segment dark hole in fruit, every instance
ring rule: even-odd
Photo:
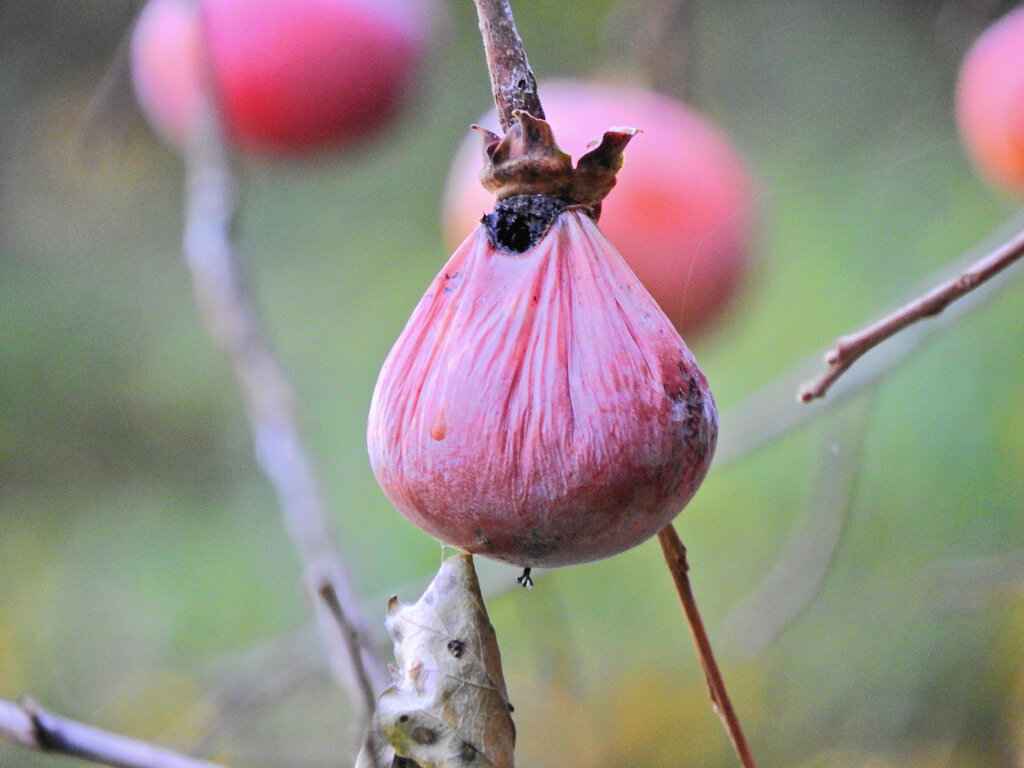
[[[559,198],[543,195],[521,195],[507,198],[498,202],[492,212],[484,216],[482,221],[488,232],[492,245],[496,248],[511,253],[524,253],[538,243],[547,232],[555,218],[568,207],[569,203]]]
[[[476,758],[478,750],[471,744],[467,742],[463,742],[460,753],[460,756],[464,762],[472,762]]]

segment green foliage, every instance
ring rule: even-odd
[[[256,472],[234,383],[202,332],[178,255],[181,181],[174,159],[140,131],[122,151],[83,162],[74,127],[115,35],[105,34],[102,49],[81,50],[74,74],[56,60],[48,78],[28,77],[6,53],[0,99],[0,623],[0,697],[30,695],[71,715],[249,765],[326,765],[354,741],[337,726],[349,714],[322,682],[246,709],[223,711],[208,690],[246,664],[245,651],[309,629],[310,615],[270,488]],[[823,755],[842,755],[844,765],[995,765],[993,742],[1024,732],[1024,716],[1009,704],[1020,693],[1022,509],[1024,312],[1006,295],[951,329],[881,381],[871,407],[856,488],[835,557],[814,599],[768,650],[751,659],[725,650],[720,659],[756,753],[765,764],[825,764]],[[966,41],[938,36],[935,9],[912,3],[792,3],[697,3],[694,98],[743,148],[762,190],[760,262],[736,317],[694,347],[724,410],[816,349],[912,294],[931,274],[990,233],[1010,208],[971,176],[954,133],[950,104],[954,68]],[[411,599],[440,563],[439,547],[389,508],[365,460],[365,416],[377,369],[415,302],[444,259],[436,209],[451,153],[489,96],[470,3],[447,9],[420,96],[399,127],[357,152],[300,166],[244,166],[239,225],[247,275],[271,338],[296,383],[305,427],[336,515],[332,521],[371,615],[382,616],[389,593]],[[539,575],[533,592],[507,591],[491,603],[519,728],[522,764],[600,766],[730,763],[656,545],[651,543],[610,561]],[[816,423],[713,475],[677,524],[690,551],[694,582],[717,646],[731,647],[722,621],[767,572],[795,525],[816,516],[806,505],[831,434]],[[603,44],[611,3],[522,2],[517,21],[536,70],[543,77],[611,70]],[[47,27],[22,26],[18,36],[25,61],[38,62]],[[0,763],[20,768],[57,762],[0,744]],[[197,706],[220,724],[212,737],[180,725]],[[241,673],[257,680],[295,660],[273,656]],[[489,585],[513,580],[513,571],[495,567]]]

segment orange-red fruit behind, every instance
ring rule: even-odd
[[[1004,16],[980,36],[968,53],[960,71],[956,94],[956,112],[963,141],[973,161],[981,173],[996,186],[1019,195],[1024,194],[1024,5]]]
[[[213,83],[230,141],[237,147],[256,154],[288,155],[351,142],[371,134],[393,117],[412,84],[423,53],[424,4],[416,0],[204,0],[149,0],[141,13],[131,41],[132,77],[140,106],[157,133],[174,146],[183,146],[196,123],[201,70],[204,60],[201,41],[207,42]]]
[[[460,245],[420,302],[384,364],[372,399],[367,440],[371,463],[381,487],[403,515],[444,543],[520,566],[562,566],[607,557],[641,543],[671,521],[697,490],[710,464],[717,436],[717,415],[706,380],[675,329],[591,219],[577,206],[559,214],[542,241],[520,255],[495,248],[482,224]]]
[[[737,295],[750,265],[754,223],[753,185],[741,158],[724,135],[697,111],[671,98],[640,88],[571,80],[541,81],[538,90],[560,146],[575,157],[610,125],[631,126],[643,131],[632,141],[613,193],[604,201],[599,221],[600,227],[685,338],[713,326]],[[476,180],[481,166],[479,139],[471,135],[461,147],[449,173],[443,208],[445,236],[452,249],[493,205],[493,199]],[[497,120],[492,110],[480,123],[493,129]]]

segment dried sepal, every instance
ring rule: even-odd
[[[560,149],[549,124],[522,111],[515,111],[516,121],[503,138],[478,126],[473,126],[482,136],[485,161],[480,177],[482,185],[499,200],[521,195],[540,195],[554,197],[598,211],[601,202],[615,184],[615,175],[621,166],[623,149],[638,130],[631,128],[614,128],[605,133],[596,148],[581,157],[574,169],[570,155]]]
[[[471,556],[460,555],[445,559],[431,584],[414,605],[401,605],[395,597],[388,604],[386,624],[394,645],[396,662],[395,681],[379,698],[377,725],[382,736],[399,757],[410,759],[423,768],[456,768],[486,766],[513,768],[515,735],[496,637],[485,607]]]

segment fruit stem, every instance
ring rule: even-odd
[[[833,348],[825,356],[827,370],[814,380],[803,385],[797,396],[802,403],[824,396],[835,381],[855,362],[867,352],[913,323],[939,314],[947,307],[1008,267],[1024,255],[1024,231],[1020,231],[1008,241],[979,260],[955,277],[941,284],[874,323],[856,332],[840,337]]]
[[[539,119],[546,118],[537,93],[536,79],[529,66],[521,38],[517,32],[508,0],[474,0],[476,6],[492,87],[492,91],[501,127],[506,134],[515,121],[514,111],[522,110]]]
[[[671,523],[658,533],[659,542],[677,590],[708,687],[714,710],[719,716],[734,747],[743,768],[756,768],[756,764],[742,730],[738,717],[733,708],[720,672],[693,593],[688,574],[689,568],[686,556],[686,549]]]

